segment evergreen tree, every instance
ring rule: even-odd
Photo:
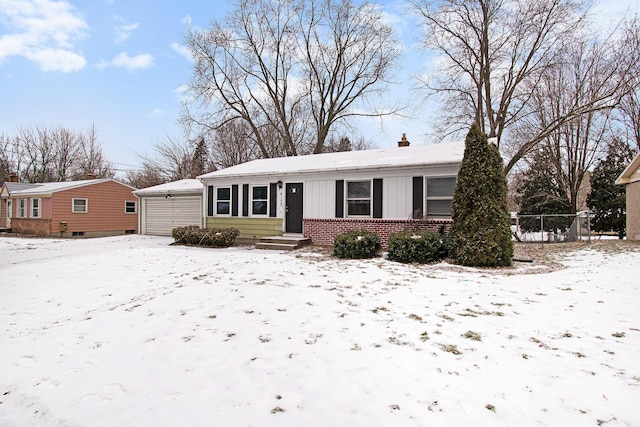
[[[202,138],[196,143],[192,160],[192,165],[191,178],[195,178],[209,171],[206,170],[208,159],[208,152],[206,143],[204,137],[200,137]]]
[[[571,213],[571,203],[566,190],[562,184],[562,180],[557,175],[548,151],[540,149],[534,156],[518,187],[516,199],[520,207],[519,215],[540,215],[567,214]],[[551,217],[543,218],[544,230],[559,230],[565,231],[572,220],[568,217]],[[541,223],[539,217],[525,217],[520,219],[520,228],[525,231],[540,231]]]
[[[626,199],[624,187],[615,185],[615,180],[624,170],[633,156],[633,152],[627,144],[617,141],[609,146],[606,158],[595,167],[591,176],[591,191],[587,199],[587,204],[594,214],[591,220],[591,226],[594,231],[602,232],[615,231],[621,240],[624,236],[626,231]]]
[[[513,244],[511,238],[510,222],[507,207],[507,183],[503,168],[503,161],[496,146],[488,143],[487,135],[482,132],[475,122],[471,127],[466,139],[465,151],[454,193],[451,234],[453,242],[452,255],[458,264],[472,266],[504,266],[511,265],[513,256]]]

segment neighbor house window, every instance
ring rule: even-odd
[[[231,187],[218,187],[216,190],[216,213],[219,215],[229,215],[231,206]]]
[[[32,200],[31,198],[31,217],[34,218],[40,218],[41,214],[40,212],[41,206],[41,199],[37,198],[33,198]]]
[[[75,213],[87,213],[88,209],[88,200],[86,199],[78,199],[74,198],[73,200],[72,198],[72,212]]]
[[[456,181],[456,177],[447,177],[443,178],[427,178],[427,195],[426,199],[427,205],[427,217],[451,217],[452,213],[452,204]]]
[[[268,211],[268,186],[254,186],[252,189],[252,215],[267,215]]]
[[[125,213],[131,214],[135,214],[136,212],[136,201],[125,201]]]
[[[18,202],[17,218],[22,218],[26,217],[27,201],[27,199],[19,199]]]
[[[347,182],[347,216],[371,216],[371,180],[366,180],[364,181],[353,181]]]

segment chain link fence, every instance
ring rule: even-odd
[[[583,211],[575,214],[552,214],[520,215],[513,212],[511,216],[513,237],[520,242],[532,242],[555,243],[582,241],[591,241],[591,236],[590,221],[591,215],[590,211]]]

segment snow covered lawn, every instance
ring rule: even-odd
[[[534,263],[497,271],[462,268],[441,264],[426,266],[403,265],[384,260],[348,261],[334,259],[314,250],[283,253],[240,247],[221,250],[168,245],[172,239],[142,236],[79,240],[0,238],[0,426],[301,426],[640,425],[640,246],[629,243],[617,251],[595,243],[557,256],[564,268],[553,270]]]

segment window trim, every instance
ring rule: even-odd
[[[129,200],[125,200],[125,204],[124,213],[127,214],[137,214],[137,202],[135,201]],[[133,205],[133,210],[132,212],[127,210],[127,204],[129,204],[132,203]]]
[[[372,218],[373,212],[373,192],[372,179],[354,179],[350,180],[345,180],[345,212],[347,218]],[[349,184],[356,182],[369,182],[369,198],[349,198]],[[349,213],[349,201],[357,201],[360,200],[369,200],[369,215],[357,215]]]
[[[25,218],[27,217],[28,207],[27,199],[23,198],[19,198],[21,199],[18,199],[18,205],[16,211],[16,217],[19,218]]]
[[[83,214],[88,213],[88,199],[86,198],[72,198],[72,204],[71,209],[72,213],[74,213]],[[75,202],[76,200],[80,200],[84,201],[84,210],[82,211],[77,211],[75,208]]]
[[[431,201],[449,201],[452,203],[454,198],[455,186],[457,182],[457,176],[426,176],[425,179],[425,214],[427,218],[434,219],[451,219],[453,215],[434,215],[430,214],[429,203]],[[433,179],[454,179],[454,186],[452,194],[449,196],[429,196],[429,180]]]
[[[255,185],[251,185],[250,190],[250,202],[251,216],[268,217],[269,215],[269,202],[270,198],[269,191],[269,184],[257,184]],[[260,198],[258,199],[254,198],[254,189],[261,187],[265,189],[266,197],[265,199]],[[265,209],[265,213],[254,213],[254,204],[256,201],[260,202],[264,202]]]
[[[40,198],[31,198],[31,203],[30,210],[31,218],[41,218],[42,203],[42,199]],[[37,203],[37,207],[35,206]],[[34,211],[36,212],[34,215]]]
[[[232,210],[232,192],[230,184],[229,186],[220,186],[214,187],[214,193],[215,197],[214,204],[214,212],[215,216],[231,216]],[[228,213],[219,213],[218,203],[228,203],[229,205]],[[228,189],[229,193],[229,199],[219,199],[219,195],[218,191],[222,189]]]

